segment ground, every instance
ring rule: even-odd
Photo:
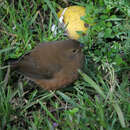
[[[93,0],[94,1],[86,0],[61,0],[57,1],[46,0],[42,1],[38,0],[17,0],[19,1],[10,0],[6,1],[2,0],[0,2],[0,129],[6,129],[10,130],[19,129],[59,129],[57,130],[63,129],[82,130],[91,129],[95,130],[100,129],[117,130],[130,127],[130,91],[129,87],[130,73],[130,36],[129,9],[130,3],[126,0],[99,0],[101,1]],[[83,70],[79,72],[81,77],[77,81],[66,88],[55,91],[46,91],[23,79],[23,77],[11,71],[6,62],[9,58],[17,58],[28,52],[41,42],[67,39],[68,38],[62,34],[64,32],[58,33],[55,37],[51,31],[51,27],[53,23],[57,24],[56,12],[62,7],[70,6],[68,5],[78,5],[86,7],[86,15],[80,19],[84,20],[88,24],[92,24],[85,35],[80,37],[79,41],[84,44],[84,48],[85,62]]]

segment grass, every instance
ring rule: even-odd
[[[19,76],[15,75],[4,62],[10,58],[17,58],[33,49],[39,42],[68,39],[63,34],[63,32],[59,33],[54,37],[51,31],[51,27],[53,23],[57,24],[56,13],[60,7],[67,7],[66,3],[62,0],[58,1],[54,0],[53,1],[45,0],[44,2],[39,0],[33,1],[23,0],[13,1],[10,2],[6,1],[0,1],[0,129],[5,129],[9,130],[22,129],[36,130],[43,129],[53,129],[90,130],[104,129],[109,130],[116,130],[129,129],[130,125],[130,91],[129,87],[130,73],[130,39],[129,8],[130,3],[126,0],[119,0],[114,2],[114,0],[102,0],[98,1],[96,0],[92,1],[86,0],[78,1],[70,0],[68,5],[81,5],[86,7],[86,16],[80,18],[88,24],[93,24],[89,28],[86,35],[79,39],[85,46],[83,50],[86,58],[83,71],[79,70],[80,75],[80,79],[68,87],[57,91],[45,91],[29,83],[25,80],[19,80]]]

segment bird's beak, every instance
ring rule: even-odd
[[[80,43],[80,47],[83,48],[84,46],[84,44]]]

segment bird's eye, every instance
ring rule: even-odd
[[[72,52],[74,53],[76,53],[80,50],[78,49],[73,49]]]

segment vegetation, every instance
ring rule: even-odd
[[[130,22],[129,24],[130,10],[128,7],[130,6],[129,0],[84,0],[69,0],[69,5],[80,5],[86,7],[86,16],[80,18],[88,24],[93,24],[89,28],[86,35],[83,36],[79,39],[85,46],[83,50],[86,58],[85,61],[84,69],[79,71],[80,75],[80,79],[68,87],[57,91],[46,91],[39,88],[13,73],[5,62],[10,58],[17,58],[31,50],[38,42],[51,41],[63,39],[68,39],[63,34],[63,32],[58,33],[55,37],[51,31],[51,27],[53,23],[57,24],[57,18],[56,13],[60,7],[64,7],[68,6],[65,2],[66,0],[53,1],[49,0],[39,1],[41,0],[20,0],[16,1],[12,0],[1,0],[0,3],[0,129],[6,130],[27,129],[31,130],[48,129],[83,130],[98,130],[96,129],[105,130],[111,130],[128,129],[130,126],[130,91],[129,87],[130,73]],[[82,34],[82,31],[77,33]]]

